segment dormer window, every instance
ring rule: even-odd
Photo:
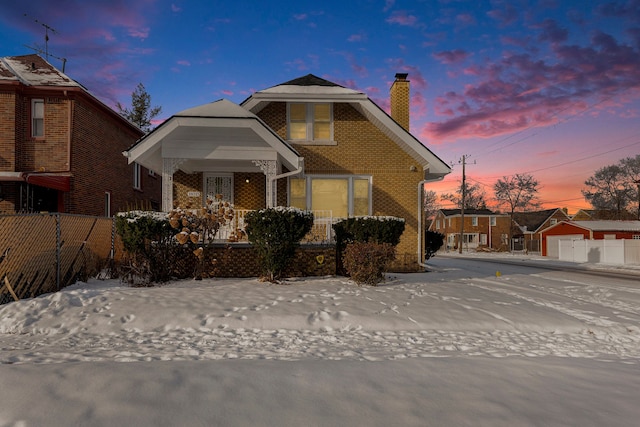
[[[320,141],[333,141],[333,117],[332,104],[328,103],[289,103],[287,111],[288,139],[295,142]]]
[[[44,137],[44,99],[32,99],[31,117],[32,125],[31,132],[31,136],[35,138],[39,138]]]

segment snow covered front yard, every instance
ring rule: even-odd
[[[0,306],[0,426],[98,425],[253,425],[285,426],[366,425],[482,425],[493,426],[536,425],[635,425],[640,414],[640,280],[634,282],[515,267],[500,275],[460,274],[456,261],[433,261],[442,264],[429,273],[389,275],[389,280],[379,287],[359,287],[343,277],[293,279],[279,286],[250,279],[221,279],[175,282],[151,288],[127,288],[115,280],[82,282],[57,293]]]

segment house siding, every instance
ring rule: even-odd
[[[384,215],[405,218],[405,231],[397,248],[398,255],[395,270],[418,270],[417,243],[417,198],[418,184],[422,178],[421,169],[411,157],[350,105],[343,103],[333,103],[334,123],[334,139],[337,145],[320,145],[292,144],[305,160],[305,173],[324,175],[368,175],[372,177],[373,184],[372,199],[372,215]],[[258,113],[259,117],[282,138],[286,140],[286,102],[273,102]],[[417,171],[411,172],[411,166],[416,167]],[[282,191],[278,188],[279,202]]]

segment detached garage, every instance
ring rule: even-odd
[[[560,241],[591,240],[636,240],[640,241],[640,221],[604,221],[562,221],[546,229],[541,231],[541,237],[542,255],[557,258],[559,257],[559,251]]]

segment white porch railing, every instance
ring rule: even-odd
[[[332,215],[332,210],[313,210],[314,218],[314,223],[310,232],[303,238],[303,243],[326,243],[330,242],[334,239],[334,235],[332,225],[336,219]],[[245,223],[244,219],[246,215],[251,210],[234,210],[235,214],[233,220],[226,224],[220,227],[217,237],[218,241],[247,242],[246,234],[242,232],[245,227]]]

